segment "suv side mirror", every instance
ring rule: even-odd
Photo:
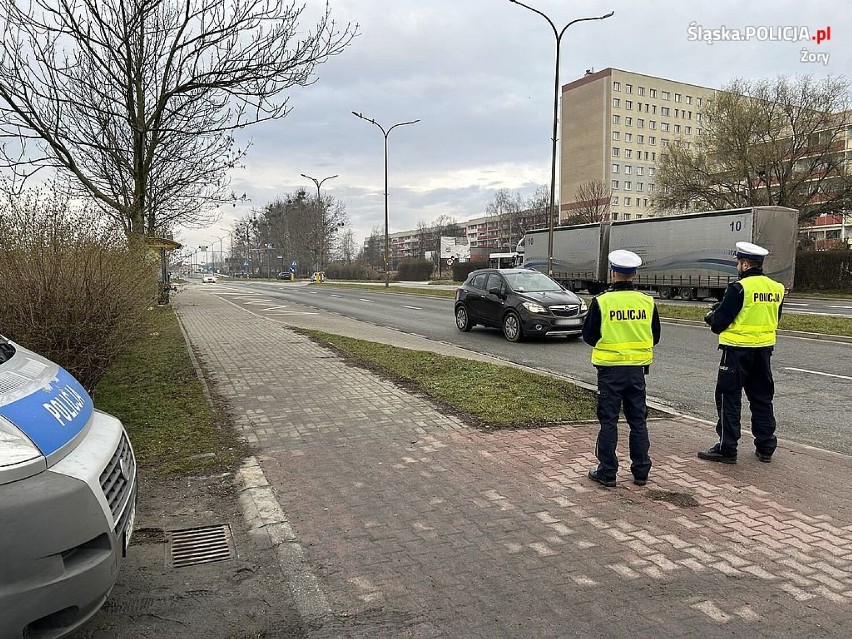
[[[488,290],[488,294],[495,295],[501,297],[502,297],[501,290],[499,287],[493,287]]]

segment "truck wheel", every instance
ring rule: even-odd
[[[660,299],[666,300],[670,300],[672,297],[672,289],[669,287],[661,287],[659,290],[659,295]]]
[[[692,287],[685,287],[680,290],[681,298],[684,301],[692,301],[695,299],[694,290]]]
[[[504,335],[507,340],[511,342],[520,342],[523,338],[523,333],[519,316],[513,311],[509,311],[504,317],[502,326]]]
[[[466,308],[463,304],[459,304],[456,308],[455,313],[455,320],[458,329],[463,332],[467,332],[471,330],[472,324]]]

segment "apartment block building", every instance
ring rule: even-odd
[[[577,192],[581,185],[599,181],[608,188],[611,195],[610,211],[613,219],[636,219],[657,214],[650,203],[654,192],[657,157],[670,142],[677,139],[690,143],[702,133],[701,108],[716,93],[715,89],[612,68],[595,72],[587,71],[586,76],[562,86],[560,157],[560,221],[587,204],[578,199]]]

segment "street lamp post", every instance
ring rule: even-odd
[[[375,125],[382,131],[384,138],[384,224],[385,228],[384,255],[386,279],[386,288],[389,287],[389,243],[388,220],[388,136],[394,128],[401,126],[414,124],[420,122],[420,119],[409,121],[396,123],[389,127],[387,130],[373,118],[369,118],[358,112],[352,111],[353,115]]]
[[[326,229],[325,218],[325,209],[321,200],[321,186],[325,181],[338,177],[338,175],[328,176],[320,180],[302,173],[301,176],[314,182],[317,189],[317,205],[319,209],[321,230],[320,233],[320,250],[318,272],[324,272],[325,233]]]
[[[219,230],[224,231],[228,234],[229,240],[229,257],[232,261],[228,268],[226,269],[226,265],[223,257],[223,270],[228,270],[227,271],[227,275],[232,275],[233,270],[233,252],[234,248],[233,243],[233,229],[225,229],[220,227]],[[220,243],[220,249],[221,247],[221,241]]]
[[[220,250],[219,254],[221,259],[219,260],[223,262],[222,269],[224,271],[224,267],[223,248],[222,241],[225,236],[217,236],[213,236],[214,239],[213,262],[213,268],[214,274],[218,272],[216,268],[216,261],[215,254],[216,256],[215,247],[215,240],[218,240],[220,245]]]
[[[510,2],[526,8],[543,17],[552,28],[556,41],[553,118],[552,139],[551,182],[548,218],[548,275],[553,277],[553,243],[556,173],[557,134],[558,130],[559,80],[560,52],[561,38],[567,29],[574,24],[580,22],[606,19],[614,15],[614,11],[602,16],[576,19],[571,21],[559,30],[548,16],[541,11],[516,0],[509,0]]]

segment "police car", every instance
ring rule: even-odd
[[[95,409],[88,393],[66,370],[0,335],[0,639],[62,636],[77,628],[98,611],[113,586],[133,532],[137,487],[136,462],[129,439],[119,419]]]

